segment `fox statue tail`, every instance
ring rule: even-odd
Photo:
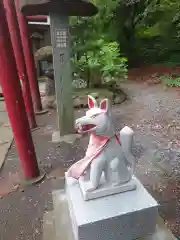
[[[126,126],[120,131],[120,138],[122,150],[126,159],[130,166],[130,171],[132,176],[133,175],[135,168],[135,158],[132,153],[132,146],[134,133],[132,129],[130,127]]]

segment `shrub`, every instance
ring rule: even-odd
[[[170,76],[161,76],[160,78],[161,82],[162,82],[166,85],[172,87],[180,87],[180,77],[178,77],[174,79]]]
[[[119,49],[119,44],[115,42],[110,42],[103,40],[105,39],[100,39],[93,43],[92,48],[92,49],[83,55],[81,56],[79,60],[74,61],[74,70],[77,76],[80,78],[87,80],[87,85],[93,87],[97,87],[101,86],[102,82],[113,81],[123,80],[127,78],[127,59],[121,56]]]

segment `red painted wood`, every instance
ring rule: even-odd
[[[31,40],[29,34],[29,29],[27,20],[24,15],[20,12],[19,7],[19,0],[15,0],[16,6],[17,17],[18,19],[21,37],[22,44],[25,58],[26,67],[32,95],[34,107],[36,112],[42,111],[42,106],[39,88],[35,64],[33,53],[32,45]]]
[[[0,0],[0,47],[1,51],[0,56],[0,78],[6,106],[12,128],[14,135],[15,142],[21,163],[21,164],[25,179],[31,179],[38,176],[39,172],[35,151],[28,120],[26,113],[19,77],[17,71],[15,59],[11,42],[10,37],[8,26],[5,14],[5,11],[2,0]]]
[[[30,88],[30,87],[26,70],[25,62],[22,45],[21,40],[21,38],[16,13],[16,9],[14,3],[14,1],[10,0],[4,0],[3,2],[5,7],[7,20],[10,34],[13,48],[17,66],[19,77],[22,81],[22,87],[25,105],[26,106],[26,110],[31,128],[36,128],[37,126],[35,116]]]

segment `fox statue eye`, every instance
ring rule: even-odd
[[[96,114],[92,116],[91,117],[91,118],[95,118],[100,114]]]

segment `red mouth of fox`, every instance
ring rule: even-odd
[[[92,124],[88,124],[84,125],[78,124],[78,132],[80,133],[84,133],[89,132],[89,131],[94,129],[96,126],[97,125]]]

